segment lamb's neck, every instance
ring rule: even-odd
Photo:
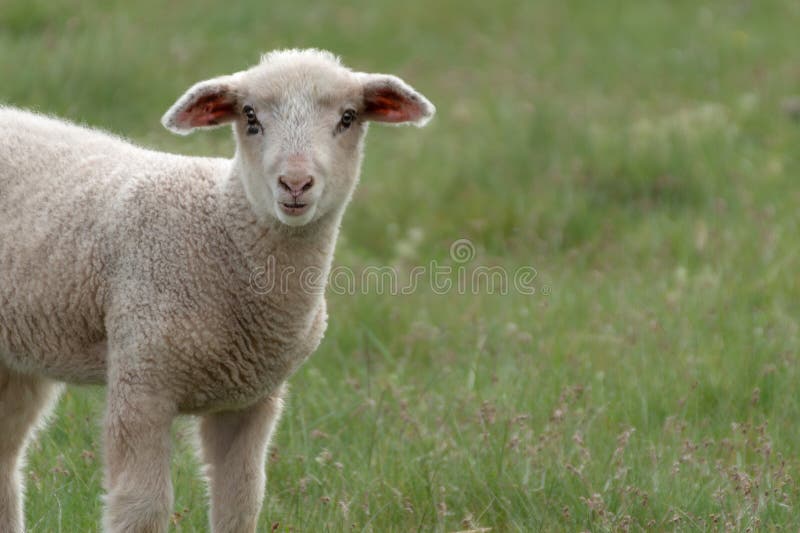
[[[279,268],[289,265],[299,274],[304,268],[316,268],[327,276],[331,263],[342,215],[341,211],[327,214],[305,226],[299,227],[290,227],[271,216],[259,216],[248,199],[242,181],[234,172],[221,182],[220,191],[223,222],[228,234],[251,268]]]

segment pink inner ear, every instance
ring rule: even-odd
[[[370,91],[365,96],[365,112],[370,119],[383,122],[398,123],[418,120],[423,114],[420,104],[411,98],[391,88],[382,88]]]
[[[204,127],[217,125],[232,120],[235,116],[235,103],[227,98],[223,93],[214,93],[199,98],[188,107],[180,112],[177,118],[177,122],[187,127]]]

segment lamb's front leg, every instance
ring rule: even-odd
[[[104,427],[106,472],[105,479],[107,493],[104,520],[104,531],[118,533],[162,533],[167,531],[169,518],[173,502],[173,494],[170,476],[170,430],[176,411],[174,403],[153,387],[143,385],[135,373],[125,376],[121,376],[109,383],[106,418]]]
[[[200,429],[202,445],[202,459],[206,466],[210,485],[211,505],[210,521],[213,533],[249,533],[255,531],[264,496],[266,479],[265,463],[268,444],[279,419],[282,409],[285,386],[281,386],[276,392],[244,410],[223,412],[206,415],[202,418]]]

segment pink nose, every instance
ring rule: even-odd
[[[279,176],[278,181],[280,186],[294,197],[298,197],[303,193],[311,189],[314,183],[314,179],[313,176],[299,173],[291,173]]]

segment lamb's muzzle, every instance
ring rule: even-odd
[[[26,441],[58,389],[54,382],[108,384],[104,428],[106,504],[104,530],[166,532],[172,501],[169,467],[171,422],[181,413],[200,417],[201,454],[210,482],[212,532],[255,531],[264,493],[265,453],[282,408],[287,378],[316,350],[327,325],[324,291],[309,291],[300,278],[281,274],[314,270],[327,280],[340,221],[358,179],[368,121],[423,125],[435,114],[433,105],[396,76],[351,72],[330,53],[313,50],[270,52],[252,69],[194,84],[165,114],[161,123],[178,134],[230,123],[237,144],[232,160],[185,157],[142,149],[111,135],[20,110],[0,107],[0,526],[0,531],[22,532],[21,465]],[[253,290],[253,276],[258,270],[281,282],[270,290]]]
[[[313,186],[314,180],[313,176],[300,171],[279,176],[278,181],[282,188],[292,196],[292,198],[297,199],[302,194],[307,191]]]

